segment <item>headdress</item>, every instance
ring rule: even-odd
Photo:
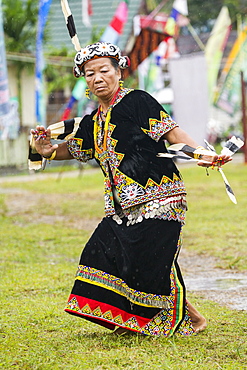
[[[74,73],[75,77],[79,77],[84,75],[83,68],[86,63],[97,58],[105,57],[109,57],[114,59],[117,61],[120,68],[123,69],[127,68],[129,65],[129,58],[126,56],[121,56],[121,52],[118,46],[111,43],[103,42],[98,42],[93,44],[88,45],[80,50],[76,55],[74,59],[75,64],[74,69]]]
[[[118,46],[111,43],[105,42],[97,42],[88,46],[81,48],[79,40],[76,31],[74,22],[73,17],[68,4],[67,0],[61,0],[62,9],[66,22],[70,37],[77,53],[74,59],[75,64],[74,69],[74,74],[77,78],[84,75],[83,68],[88,61],[103,57],[107,57],[115,59],[118,63],[119,67],[122,69],[128,68],[130,64],[130,59],[126,56],[121,56],[121,52]]]

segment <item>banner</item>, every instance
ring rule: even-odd
[[[92,2],[91,0],[82,0],[82,20],[85,27],[91,27],[91,21],[90,17],[91,17],[93,13]]]
[[[228,9],[225,5],[221,10],[213,28],[205,48],[205,55],[207,63],[208,73],[208,86],[209,92],[210,102],[212,102],[215,90],[217,83],[217,79],[221,61],[226,44],[231,30],[231,21]]]
[[[36,47],[36,59],[35,82],[35,89],[36,107],[35,112],[36,110],[36,120],[37,124],[45,125],[46,118],[45,117],[45,102],[44,97],[43,74],[44,65],[43,48],[43,41],[44,29],[47,19],[50,7],[52,0],[40,0],[39,3],[38,26],[37,30]]]
[[[187,17],[188,15],[188,11],[187,0],[175,0],[173,4],[172,10],[169,16],[165,27],[164,32],[172,36],[177,36],[178,28],[184,26],[188,25],[189,21]]]
[[[6,56],[4,38],[3,28],[2,5],[2,0],[0,0],[0,139],[3,140],[10,138],[11,139],[15,139],[18,135],[19,128],[18,105],[17,101],[10,102],[9,94],[8,77],[6,60]]]
[[[61,118],[61,120],[65,120],[69,118],[71,111],[75,102],[80,100],[83,99],[83,95],[84,95],[86,87],[86,83],[84,78],[79,78],[76,84],[75,85],[70,98],[68,102]],[[84,98],[87,99],[85,96]]]
[[[140,33],[136,38],[135,43],[131,51],[128,55],[131,61],[130,67],[123,71],[124,77],[125,78],[132,74],[143,61],[157,48],[162,41],[166,41],[171,37],[167,35],[150,29],[142,29]]]
[[[128,17],[128,5],[129,1],[125,0],[120,2],[112,19],[110,23],[106,28],[102,36],[101,37],[100,41],[109,42],[117,45],[119,41],[120,35],[122,34],[124,26],[127,21]]]
[[[215,95],[214,105],[227,113],[231,116],[234,116],[241,108],[241,83],[240,72],[243,70],[245,82],[247,79],[247,25],[240,34],[235,42],[227,60],[219,81],[219,85],[218,90]]]

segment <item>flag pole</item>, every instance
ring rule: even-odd
[[[241,84],[242,102],[242,122],[243,128],[244,144],[243,148],[244,154],[244,163],[247,163],[247,123],[246,104],[246,84],[244,80],[244,74],[242,70],[240,73],[241,80]]]
[[[162,8],[169,0],[164,0],[147,16],[146,21],[147,19],[147,23],[145,23],[145,27],[147,27],[153,19],[159,12]]]
[[[206,50],[205,49],[205,46],[197,34],[195,30],[191,24],[190,21],[187,26],[187,27],[191,34],[194,39],[202,51]]]
[[[247,125],[246,104],[246,84],[244,79],[243,64],[243,53],[241,47],[239,50],[240,56],[240,60],[241,68],[240,73],[241,87],[241,91],[242,119],[243,132],[244,140],[244,144],[243,148],[244,158],[244,163],[247,163],[247,141],[246,143],[247,137]],[[237,26],[238,35],[239,37],[242,33],[243,29],[242,22],[242,18],[240,14],[238,14],[237,17]]]

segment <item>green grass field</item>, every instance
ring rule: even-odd
[[[0,184],[0,205],[1,291],[0,368],[5,369],[45,370],[70,369],[110,370],[155,369],[230,369],[234,370],[247,369],[247,311],[235,311],[222,307],[195,294],[189,294],[189,299],[208,319],[208,328],[201,334],[188,338],[155,338],[136,336],[127,336],[115,337],[106,329],[67,314],[63,310],[72,285],[81,249],[97,223],[103,215],[103,189],[102,176],[99,169],[84,171],[83,176],[73,178],[61,176],[48,179],[44,176],[39,176],[39,181],[16,181]],[[188,250],[200,254],[218,257],[220,267],[243,271],[247,269],[246,223],[247,196],[247,165],[230,163],[225,168],[225,172],[238,200],[238,205],[232,204],[227,196],[219,173],[209,170],[210,176],[206,176],[205,170],[197,167],[181,167],[188,192],[189,211],[187,217],[187,223],[184,229],[184,244]]]

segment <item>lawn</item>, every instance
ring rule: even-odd
[[[207,317],[209,325],[205,332],[189,338],[155,338],[136,336],[127,336],[115,337],[106,329],[67,314],[63,310],[72,285],[81,249],[97,223],[103,215],[103,191],[102,176],[98,168],[83,172],[81,176],[74,177],[56,176],[50,178],[40,175],[38,181],[13,181],[0,184],[0,203],[1,291],[0,368],[5,369],[45,370],[70,369],[108,370],[121,369],[129,370],[136,369],[201,369],[247,369],[247,311],[234,311],[220,306],[197,295],[189,293],[190,301]],[[247,166],[240,164],[228,164],[225,168],[225,172],[238,200],[237,206],[231,203],[226,194],[223,182],[219,173],[209,170],[210,176],[207,176],[205,170],[197,167],[181,167],[188,192],[189,209],[186,226],[184,230],[184,246],[197,254],[211,255],[218,257],[220,267],[246,271],[247,265],[246,231],[247,187]]]

